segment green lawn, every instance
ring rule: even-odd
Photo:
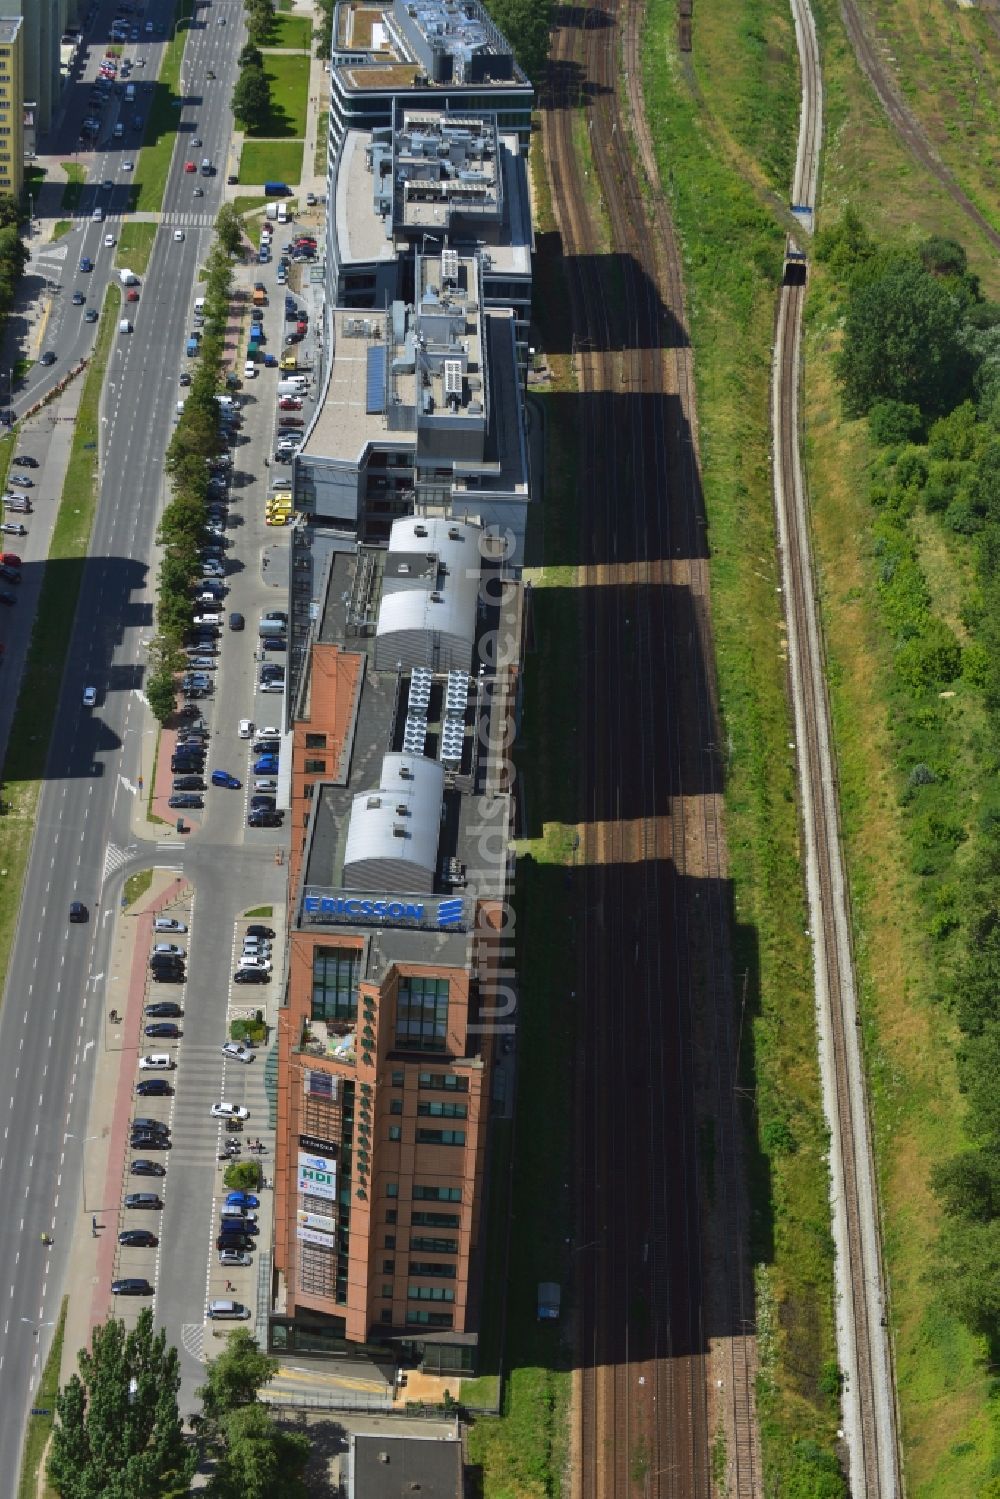
[[[270,29],[267,44],[268,48],[292,49],[309,52],[313,27],[309,18],[284,14],[277,14]]]
[[[238,196],[233,199],[233,206],[236,212],[243,217],[252,216],[265,208],[267,200],[264,196]]]
[[[68,220],[59,220],[54,223],[51,235],[51,240],[55,241],[63,237],[70,232],[73,226],[72,221]]]
[[[240,163],[239,180],[241,184],[255,184],[267,181],[280,181],[295,184],[301,181],[304,141],[247,140],[244,145]]]
[[[181,0],[174,35],[165,46],[162,64],[155,86],[146,121],[143,147],[137,160],[132,192],[133,208],[143,212],[158,212],[161,208],[176,137],[178,110],[174,101],[179,97],[179,81],[193,0]]]
[[[158,227],[156,224],[140,222],[126,222],[122,227],[119,238],[115,261],[116,266],[131,269],[138,275],[146,274]]]
[[[66,651],[72,630],[97,498],[97,444],[99,436],[99,405],[107,361],[121,304],[118,288],[112,285],[108,290],[92,361],[86,374],[60,506],[49,551],[23,679],[6,753],[4,800],[8,812],[0,821],[0,867],[5,873],[0,882],[0,969],[5,971],[19,911],[24,872],[30,852],[40,785],[61,686]]]
[[[305,137],[310,61],[309,56],[293,53],[264,55],[264,70],[271,89],[271,106],[268,113],[249,134],[264,139]]]

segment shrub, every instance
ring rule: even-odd
[[[958,676],[961,668],[961,648],[952,631],[939,619],[931,616],[923,633],[905,642],[896,653],[895,668],[899,679],[913,690],[922,691],[946,686]]]
[[[869,429],[873,440],[882,446],[892,446],[911,442],[917,439],[923,431],[923,420],[919,408],[912,404],[894,400],[882,400],[874,404],[869,413]]]

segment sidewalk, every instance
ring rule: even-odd
[[[141,1024],[146,982],[146,958],[150,945],[154,915],[175,908],[192,894],[190,885],[170,870],[156,869],[151,886],[134,908],[117,913],[103,1003],[109,1008],[102,1020],[102,1048],[97,1064],[82,1159],[82,1208],[76,1227],[66,1284],[68,1307],[60,1380],[63,1384],[76,1367],[78,1349],[89,1345],[92,1329],[107,1318],[114,1304],[109,1287],[116,1272],[119,1250],[117,1239],[124,1191],[128,1132],[137,1057],[142,1047]],[[109,1020],[112,1009],[122,1018],[114,1024]]]

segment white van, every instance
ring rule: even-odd
[[[205,306],[205,297],[199,297],[195,299],[194,306],[194,312],[197,314],[202,314]]]
[[[104,212],[103,207],[99,206],[94,208],[92,216],[93,221],[102,222],[104,217]]]
[[[133,330],[132,323],[126,319],[122,319],[119,323],[118,334],[131,334]]]
[[[134,103],[136,95],[135,85],[131,83],[126,85],[125,92],[125,101],[128,103]]]
[[[214,1299],[209,1303],[208,1312],[208,1317],[213,1320],[247,1320],[251,1314],[249,1308],[237,1301],[229,1299]]]

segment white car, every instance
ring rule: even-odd
[[[241,957],[240,966],[244,969],[253,969],[271,972],[273,966],[271,962],[268,958],[252,953],[246,953]]]
[[[186,950],[180,946],[172,943],[161,942],[155,944],[152,949],[153,955],[158,956],[186,957]]]
[[[174,242],[183,242],[185,237],[183,229],[175,229],[173,235]]]
[[[86,708],[92,708],[96,706],[97,698],[97,691],[95,687],[91,686],[85,686],[83,690],[82,699],[83,706]]]
[[[165,1070],[172,1069],[175,1065],[173,1058],[167,1053],[154,1053],[140,1057],[138,1065],[140,1070]]]
[[[257,794],[274,794],[277,790],[277,780],[272,777],[265,777],[263,778],[255,779],[253,783],[253,791]]]
[[[244,363],[243,374],[243,378],[246,380],[256,379],[258,372],[257,366],[254,362],[248,361]]]
[[[264,681],[259,684],[259,691],[267,693],[283,693],[285,688],[284,679],[273,679]]]
[[[104,245],[109,248],[114,247],[116,243],[116,237],[111,233],[107,233],[104,238]]]
[[[252,720],[246,718],[239,720],[238,731],[238,736],[242,739],[251,739],[255,731],[255,726]]]
[[[257,730],[258,737],[262,739],[276,739],[280,737],[280,730],[272,726],[267,726]]]
[[[201,568],[201,573],[203,578],[207,580],[222,578],[225,576],[225,570],[222,564],[210,560],[202,561]]]
[[[235,1206],[224,1205],[221,1211],[220,1218],[225,1221],[237,1220],[241,1222],[257,1224],[258,1220],[258,1215],[256,1211],[249,1210]]]
[[[187,933],[188,929],[186,924],[174,918],[159,916],[154,919],[154,930],[159,931],[167,931],[181,933]]]
[[[132,172],[134,169],[134,162],[130,160],[127,160],[122,163],[122,170],[125,172]]]
[[[211,1117],[223,1119],[234,1119],[242,1121],[249,1119],[250,1115],[248,1108],[223,1101],[211,1106]]]
[[[224,1043],[221,1049],[224,1055],[231,1057],[245,1063],[251,1063],[256,1059],[253,1050],[238,1042],[229,1041]]]

